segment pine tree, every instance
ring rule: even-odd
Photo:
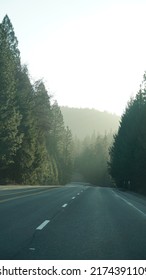
[[[17,152],[15,159],[15,164],[13,172],[14,177],[17,182],[25,184],[26,182],[30,184],[31,183],[35,183],[35,179],[36,177],[33,168],[35,158],[36,142],[36,134],[34,114],[34,91],[33,87],[30,82],[28,71],[26,66],[23,66],[17,74],[17,105],[21,114],[22,118],[20,123],[19,130],[23,136],[22,141],[21,147]]]
[[[64,123],[60,108],[56,102],[51,106],[50,101],[50,97],[42,80],[37,81],[34,85],[31,84],[27,68],[26,66],[21,66],[20,55],[18,47],[18,41],[15,35],[13,27],[7,14],[0,25],[0,112],[0,182],[6,181],[27,184],[58,184],[66,181],[71,173],[72,164],[71,151],[71,133],[69,129],[64,127]]]
[[[15,71],[16,67],[13,50],[11,48],[11,43],[8,34],[11,29],[11,25],[9,26],[4,20],[0,27],[0,105],[1,103],[0,110],[0,177],[5,179],[4,180],[8,179],[9,175],[9,169],[14,163],[14,157],[18,149],[20,148],[22,140],[22,136],[19,132],[19,128],[21,120],[21,116],[16,105],[16,88]]]
[[[103,186],[109,186],[111,183],[110,178],[108,174],[108,168],[107,164],[108,158],[108,149],[111,139],[111,135],[110,134],[105,136],[99,135],[96,138],[94,134],[90,137],[86,137],[82,143],[82,149],[79,150],[79,154],[76,161],[75,162],[75,166],[77,169],[83,176],[88,182],[98,185]]]
[[[67,126],[64,131],[63,149],[63,151],[62,165],[63,173],[63,182],[67,182],[69,181],[72,174],[73,166],[73,151],[72,153],[73,145],[72,135],[71,131],[68,126]]]
[[[63,143],[65,130],[64,125],[63,117],[59,106],[58,105],[57,101],[55,101],[52,106],[51,109],[51,114],[52,112],[51,119],[51,123],[50,142],[50,148],[49,148],[56,162],[58,171],[58,179],[61,184],[63,181]]]
[[[139,91],[134,99],[130,100],[124,113],[121,119],[120,126],[117,134],[115,135],[113,144],[110,150],[110,154],[109,169],[110,173],[114,180],[117,186],[134,190],[140,190],[144,189],[144,187],[146,180],[145,170],[146,166],[146,144],[145,146],[146,140],[146,75],[144,75],[144,79]]]
[[[56,163],[58,171],[58,178],[59,182],[63,184],[67,182],[71,176],[73,166],[72,149],[72,135],[70,130],[67,126],[65,129],[63,117],[60,107],[58,105],[57,101],[55,101],[52,106],[51,108],[52,112],[51,125],[51,130],[50,137],[51,135],[50,148],[51,154],[52,154]]]
[[[18,48],[18,41],[16,36],[15,35],[14,29],[10,20],[8,16],[9,15],[6,15],[3,20],[1,25],[6,37],[5,37],[7,45],[8,45],[9,50],[10,50],[13,57],[14,63],[15,61],[15,66],[19,68],[21,64],[20,63],[20,52]]]
[[[34,107],[35,111],[34,113],[35,117],[36,137],[36,146],[35,161],[34,168],[36,171],[37,182],[40,184],[44,184],[57,183],[58,181],[57,175],[56,164],[54,161],[53,155],[51,153],[49,149],[50,147],[50,143],[51,115],[51,111],[50,98],[46,89],[43,82],[41,80],[36,82],[34,86],[35,93],[34,102],[35,100]]]
[[[110,149],[110,157],[109,170],[111,175],[114,179],[116,184],[117,185],[121,188],[127,188],[127,187],[132,179],[133,172],[134,152],[134,151],[136,143],[137,132],[136,134],[137,127],[135,118],[137,114],[137,107],[135,102],[132,98],[127,106],[126,110],[121,119],[121,120],[118,132],[114,137],[114,141],[112,146]]]

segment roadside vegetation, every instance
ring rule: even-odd
[[[36,81],[33,85],[30,79],[27,67],[25,65],[21,65],[21,61],[17,38],[16,38],[13,27],[8,16],[5,16],[0,26],[0,183],[37,184],[62,184],[69,180],[72,169],[72,137],[70,129],[64,125],[63,117],[60,109],[56,101],[52,105],[50,94],[48,93],[42,80]]]
[[[68,108],[64,107],[60,108],[56,101],[52,101],[51,95],[46,88],[43,80],[32,82],[26,65],[21,64],[20,52],[18,48],[18,41],[9,17],[6,15],[0,25],[0,185],[5,183],[37,185],[64,184],[70,181],[73,173],[80,173],[89,182],[96,185],[105,186],[109,186],[114,185],[124,189],[142,192],[146,192],[146,82],[146,74],[144,74],[143,81],[136,96],[129,101],[119,123],[119,117],[113,115],[106,112],[97,112],[96,110]]]
[[[121,118],[120,125],[118,131],[114,136],[113,144],[110,149],[109,171],[116,185],[117,186],[124,189],[146,193],[146,72],[143,77],[143,80],[139,90],[135,97],[131,99],[128,103],[124,113]]]
[[[99,186],[103,186],[107,187],[112,185],[112,181],[110,176],[108,172],[108,163],[107,163],[109,159],[109,148],[112,142],[113,138],[113,133],[108,133],[110,134],[101,135],[97,135],[93,134],[92,136],[85,137],[83,141],[78,139],[74,139],[74,150],[75,148],[74,155],[75,155],[74,162],[74,166],[75,170],[76,170],[82,174],[86,181]]]
[[[109,135],[100,136],[98,131],[98,135],[90,131],[88,136],[84,135],[81,141],[79,134],[74,136],[67,124],[65,124],[63,115],[60,107],[58,106],[57,101],[53,102],[50,94],[45,87],[43,80],[39,80],[32,83],[28,71],[27,66],[21,64],[20,52],[18,48],[18,41],[9,17],[6,15],[0,25],[0,184],[8,183],[15,184],[45,185],[56,184],[64,184],[70,180],[72,175],[76,170],[81,173],[86,180],[96,184],[108,184],[109,178],[107,171],[107,166]],[[107,113],[104,114],[98,113],[97,125],[106,117],[107,119]],[[76,127],[82,118],[78,114],[78,122],[74,117],[74,123]],[[97,115],[97,112],[91,112],[93,121],[93,116]],[[117,125],[117,118],[116,120],[114,125]],[[87,112],[89,122],[89,112]],[[103,115],[103,119],[101,121],[101,115]]]

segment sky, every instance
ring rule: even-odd
[[[7,13],[12,23],[17,38],[18,38],[22,64],[27,64],[32,81],[43,79],[48,90],[58,102],[59,106],[66,106],[82,108],[94,108],[102,111],[106,111],[120,115],[124,112],[127,103],[131,97],[135,96],[141,84],[146,66],[146,0],[56,0],[0,0],[0,22]]]

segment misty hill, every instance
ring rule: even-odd
[[[78,138],[82,139],[88,135],[92,135],[95,131],[96,134],[102,134],[102,135],[109,132],[113,132],[117,131],[119,124],[120,117],[116,115],[111,113],[98,111],[99,110],[85,108],[85,109],[81,108],[77,108],[61,107],[61,109],[64,119],[65,125],[70,127],[69,128],[71,129],[73,136],[77,136]]]

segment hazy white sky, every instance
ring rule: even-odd
[[[98,109],[102,111],[106,110],[121,115],[131,95],[135,95],[139,88],[146,66],[146,0],[123,0],[119,1],[105,0],[15,0],[0,0],[0,22],[7,13],[14,27],[15,33],[18,39],[22,62],[27,64],[31,76],[35,79],[43,78],[47,86],[54,95],[60,105],[66,105],[74,107],[88,107]]]

